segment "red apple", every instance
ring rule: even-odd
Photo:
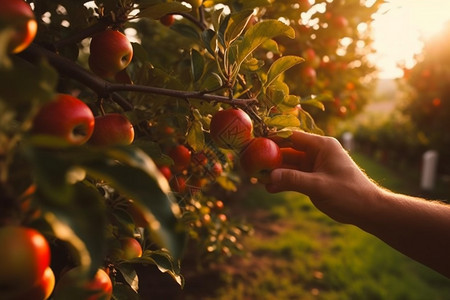
[[[280,167],[282,163],[282,155],[279,146],[273,141],[267,138],[262,137],[258,137],[251,140],[247,147],[240,153],[240,164],[242,168],[249,176],[257,178],[261,182],[266,184],[269,180],[271,171],[276,168]]]
[[[170,181],[172,177],[172,173],[169,167],[167,166],[159,166],[158,168],[159,170],[167,180],[168,181]]]
[[[112,113],[101,116],[97,116],[95,119],[95,124],[92,136],[87,143],[98,146],[130,145],[134,139],[134,130],[133,126],[129,120],[123,115],[118,113]]]
[[[246,145],[251,140],[253,131],[253,126],[252,121],[248,115],[240,109],[230,108],[228,109],[222,110],[215,113],[211,120],[210,127],[210,134],[212,139],[216,144],[219,147],[231,149],[240,149]]]
[[[103,300],[110,300],[112,297],[112,291],[113,289],[111,280],[107,273],[99,268],[94,277],[90,278],[87,268],[80,266],[71,269],[62,275],[62,276],[55,286],[54,295],[54,300],[67,299],[67,295],[70,295],[71,299],[96,300],[102,299]]]
[[[191,151],[183,145],[177,145],[170,150],[168,154],[172,159],[174,163],[173,168],[176,172],[180,172],[184,170],[189,166],[191,159]]]
[[[164,25],[169,27],[173,24],[175,20],[173,15],[172,14],[168,14],[160,18],[160,22]]]
[[[307,48],[307,49],[303,51],[302,55],[306,62],[311,62],[316,58],[316,54],[314,49],[310,48]]]
[[[93,114],[89,107],[82,101],[70,95],[64,94],[59,94],[54,101],[49,102],[44,105],[37,114],[34,119],[32,131],[37,134],[50,135],[58,137],[63,139],[69,143],[75,145],[80,145],[86,142],[91,136],[94,129],[94,124],[95,122]]]
[[[12,30],[9,39],[7,48],[10,53],[19,53],[28,47],[34,39],[37,32],[37,23],[33,12],[30,6],[24,0],[2,0],[0,3],[0,23],[2,26],[11,26]]]
[[[310,9],[311,7],[311,3],[307,0],[299,0],[300,9],[303,11],[306,11]]]
[[[15,226],[5,226],[0,228],[0,295],[0,299],[4,299],[7,295],[28,289],[37,284],[42,277],[50,262],[50,248],[47,241],[39,232],[34,229],[30,228]]]
[[[337,28],[342,29],[348,27],[349,23],[347,19],[343,16],[337,16],[333,19],[333,23]]]
[[[91,70],[102,78],[109,79],[114,79],[117,73],[125,69],[131,61],[133,54],[133,49],[131,44],[126,36],[120,32],[115,30],[106,30],[93,36],[90,45],[89,65]]]
[[[178,193],[184,193],[186,190],[186,179],[182,176],[179,175],[174,177],[173,178],[170,183],[171,186],[173,190],[174,191]]]
[[[315,69],[310,66],[305,66],[302,71],[302,78],[306,85],[311,86],[313,86],[316,82],[317,78],[317,74],[315,70]]]
[[[216,176],[220,176],[222,174],[223,170],[222,164],[219,162],[215,162],[212,167],[211,170],[215,177]]]
[[[204,166],[208,163],[208,159],[205,153],[203,152],[197,152],[199,153],[195,153],[192,157],[192,162],[196,164],[197,165]]]
[[[50,296],[53,291],[55,284],[55,276],[52,269],[49,267],[47,267],[44,272],[41,279],[33,286],[30,288],[25,290],[21,289],[21,291],[16,295],[7,299],[11,300],[31,300],[29,299],[38,300],[47,300]]]
[[[142,247],[139,242],[135,239],[130,237],[125,237],[120,240],[122,253],[121,251],[121,258],[125,260],[128,260],[142,256]]]

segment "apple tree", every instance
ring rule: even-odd
[[[421,141],[421,148],[429,148],[437,150],[440,154],[440,171],[446,174],[450,173],[449,164],[450,150],[450,134],[448,130],[441,130],[450,127],[450,90],[449,86],[450,80],[450,44],[446,38],[450,32],[450,24],[447,24],[440,33],[429,39],[424,41],[424,48],[421,54],[416,57],[417,63],[410,69],[404,69],[404,76],[403,81],[405,89],[405,99],[401,106],[401,113],[406,119],[412,123],[413,131],[417,140]],[[405,138],[397,135],[397,139],[403,140]]]
[[[276,1],[200,0],[178,1],[146,0],[99,0],[93,1],[13,0],[0,2],[0,226],[28,227],[38,229],[50,244],[52,269],[56,278],[54,299],[79,299],[100,291],[99,297],[121,299],[137,299],[139,287],[137,266],[152,265],[169,274],[182,286],[184,281],[179,267],[187,244],[193,244],[203,258],[229,256],[242,250],[239,239],[249,228],[227,215],[227,204],[222,195],[237,192],[239,184],[248,180],[265,182],[270,171],[280,165],[283,152],[268,136],[273,135],[287,136],[294,130],[323,133],[314,121],[317,111],[310,114],[308,108],[326,109],[322,101],[341,98],[340,106],[349,104],[364,94],[364,74],[371,70],[364,57],[370,50],[368,36],[370,17],[380,1],[310,1]]]

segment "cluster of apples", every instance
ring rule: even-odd
[[[99,146],[128,145],[132,143],[134,139],[134,128],[130,121],[123,115],[119,113],[110,113],[95,117],[87,104],[77,98],[67,94],[58,94],[54,100],[47,103],[41,107],[34,119],[32,129],[35,134],[55,136],[63,140],[72,145],[81,145],[87,142],[92,145]]]
[[[69,294],[74,297],[73,292],[79,293],[80,299],[111,299],[113,288],[112,282],[107,272],[108,269],[99,268],[95,274],[89,275],[88,267],[80,266],[72,268],[65,268],[61,271],[60,278],[56,282],[54,272],[50,266],[51,258],[51,249],[45,237],[35,229],[21,226],[9,225],[0,227],[0,267],[0,299],[17,300],[45,300],[50,298],[59,299],[66,299]],[[136,239],[129,237],[120,239],[115,251],[114,259],[126,260],[142,256],[142,247]],[[85,298],[88,294],[90,298]]]
[[[238,151],[240,165],[248,176],[256,178],[263,183],[268,183],[271,170],[281,166],[282,162],[282,153],[278,145],[270,139],[265,137],[253,137],[253,124],[251,119],[247,113],[240,109],[232,108],[217,111],[212,118],[210,125],[210,136],[217,146],[223,148]]]

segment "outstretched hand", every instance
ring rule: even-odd
[[[266,189],[272,193],[284,191],[296,191],[308,195],[316,207],[331,217],[338,221],[346,223],[353,223],[359,214],[359,210],[364,209],[364,202],[369,200],[368,196],[377,194],[379,189],[361,170],[354,162],[336,139],[302,132],[294,132],[288,139],[274,138],[281,148],[283,159],[283,166],[272,171],[270,183],[266,185]]]

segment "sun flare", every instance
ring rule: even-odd
[[[379,12],[374,17],[373,29],[374,33],[374,43],[373,45],[377,52],[374,56],[374,60],[380,71],[380,77],[387,78],[392,78],[402,76],[402,70],[397,66],[402,65],[407,67],[411,67],[415,64],[414,55],[420,53],[423,45],[423,40],[429,38],[440,31],[444,24],[450,20],[450,0],[388,0],[387,3],[382,5]]]

